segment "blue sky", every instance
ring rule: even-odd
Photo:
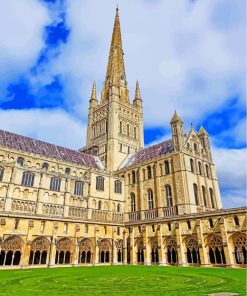
[[[246,188],[246,88],[245,65],[246,55],[246,12],[244,0],[193,0],[156,1],[146,0],[119,0],[120,16],[127,77],[130,93],[133,98],[136,80],[139,80],[144,106],[145,134],[145,144],[149,145],[170,137],[170,129],[169,122],[175,109],[184,120],[186,131],[193,124],[196,130],[203,125],[210,134],[214,160],[216,164],[223,200],[224,207],[233,207],[245,204]],[[88,101],[91,91],[92,83],[95,79],[99,98],[104,79],[116,5],[116,1],[84,0],[14,0],[10,1],[0,0],[0,128],[68,147],[77,149],[85,145]]]

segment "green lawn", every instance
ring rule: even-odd
[[[241,295],[245,295],[246,288],[245,283],[246,271],[237,269],[209,268],[198,268],[150,266],[99,266],[97,267],[60,268],[48,269],[4,270],[0,272],[0,295],[8,296],[19,295],[17,296],[35,295],[39,296],[48,295],[50,296],[55,295],[73,296],[84,295],[126,295],[130,296],[135,295],[139,296],[144,295],[205,295],[218,292],[235,292]]]

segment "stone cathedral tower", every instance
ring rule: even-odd
[[[128,155],[140,150],[144,147],[143,130],[143,118],[142,101],[138,81],[136,84],[135,97],[132,103],[130,100],[125,71],[120,26],[119,14],[117,8],[115,19],[106,75],[100,101],[97,100],[97,92],[95,82],[93,85],[91,97],[89,104],[89,108],[87,134],[87,144],[84,151],[98,156],[105,165],[107,170],[111,171],[115,171],[126,157]]]

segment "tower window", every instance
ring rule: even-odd
[[[237,217],[235,214],[234,219],[235,226],[240,226],[238,217]]]
[[[173,206],[172,196],[172,192],[171,187],[170,185],[166,185],[165,188],[166,197],[166,201],[167,207],[169,207]]]
[[[209,167],[207,164],[205,165],[207,178],[210,178]]]
[[[197,145],[198,144],[194,143],[194,151],[198,152],[197,151]]]
[[[137,138],[137,134],[136,127],[134,127],[134,138],[136,139]]]
[[[207,207],[206,194],[206,190],[204,186],[202,186],[202,192],[203,198],[204,206]]]
[[[17,230],[19,225],[19,219],[15,219],[14,225],[14,229]]]
[[[133,193],[131,193],[131,212],[135,212],[136,211],[136,207],[135,194]]]
[[[49,164],[47,163],[43,163],[42,167],[45,171],[46,170],[49,168]]]
[[[191,229],[191,223],[189,219],[187,222],[187,226],[190,231]]]
[[[75,195],[81,196],[83,195],[83,191],[84,183],[80,181],[76,181],[75,183],[74,192]]]
[[[152,177],[152,173],[151,168],[149,165],[147,168],[147,173],[148,179],[151,179]]]
[[[132,171],[132,183],[135,184],[136,182],[136,175],[135,171]]]
[[[71,169],[70,168],[66,168],[65,170],[65,174],[69,175],[71,171]]]
[[[122,182],[118,180],[117,179],[114,183],[115,193],[117,193],[121,194],[122,192]]]
[[[0,181],[2,181],[4,172],[4,168],[2,167],[0,167]]]
[[[195,183],[193,184],[194,192],[195,204],[198,205],[199,205],[198,192],[198,187]]]
[[[212,208],[215,208],[214,197],[213,189],[211,188],[209,188],[210,196],[211,204]]]
[[[117,208],[117,212],[120,212],[121,211],[121,207],[120,203],[118,203]]]
[[[201,162],[198,162],[198,167],[199,175],[202,175],[202,167]]]
[[[153,191],[150,189],[148,189],[148,209],[150,210],[154,208],[153,195]]]
[[[122,122],[120,120],[120,134],[122,134]]]
[[[105,131],[107,134],[108,130],[108,121],[106,119],[105,126]]]
[[[98,210],[101,210],[102,206],[102,202],[100,200],[98,203]]]
[[[98,190],[103,191],[104,189],[104,177],[100,176],[97,176],[96,179],[96,190]]]
[[[120,143],[120,151],[121,153],[123,149],[122,148],[122,143]]]
[[[127,124],[127,136],[129,136],[129,132],[130,128],[129,130],[129,124]]]
[[[128,146],[128,154],[130,154],[130,146]]]
[[[50,190],[56,191],[60,191],[61,181],[61,179],[53,177],[54,178],[51,178],[50,186]]]
[[[169,163],[168,161],[165,161],[165,173],[167,176],[170,172]]]
[[[168,230],[171,231],[171,223],[168,223]]]
[[[22,157],[18,157],[17,161],[17,165],[18,164],[21,166],[23,166],[24,162],[24,158]]]
[[[24,186],[32,187],[34,183],[34,176],[36,176],[32,173],[28,172],[24,172],[22,177],[22,181],[21,185]]]
[[[194,163],[193,159],[190,159],[190,164],[191,172],[194,173]]]
[[[209,219],[209,224],[210,228],[214,228],[212,227],[214,226],[212,218]]]

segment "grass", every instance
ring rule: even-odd
[[[66,296],[93,295],[119,295],[117,296],[126,295],[130,296],[135,295],[139,296],[144,295],[206,295],[211,293],[224,292],[234,292],[240,295],[246,295],[246,270],[234,269],[212,268],[198,268],[150,266],[99,266],[97,267],[59,268],[49,269],[2,270],[0,270],[0,295],[9,296],[9,295],[28,296],[34,295],[45,296],[62,295]]]

